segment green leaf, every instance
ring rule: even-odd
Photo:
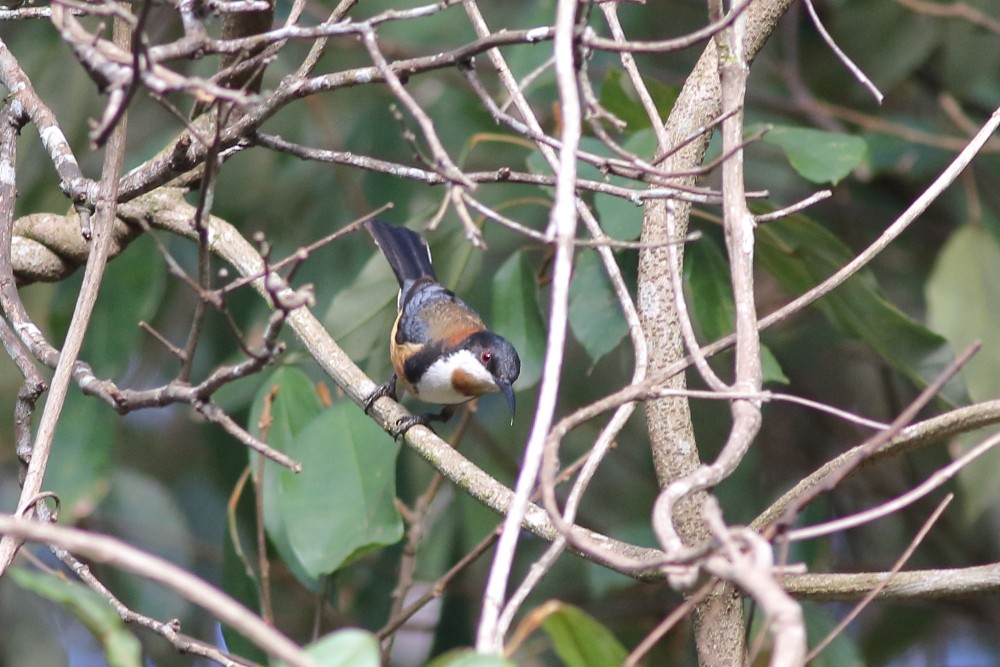
[[[1000,365],[1000,341],[995,337],[1000,328],[1000,246],[995,237],[981,226],[969,224],[959,228],[950,238],[942,249],[926,286],[928,325],[946,337],[956,352],[962,351],[974,341],[982,341],[982,348],[966,365],[962,371],[972,399],[977,402],[1000,396],[1000,376],[996,373]]]
[[[594,198],[594,206],[603,231],[613,239],[627,241],[637,239],[641,233],[643,210],[642,206],[623,198],[602,193],[595,193]]]
[[[610,631],[586,613],[574,606],[558,603],[558,610],[548,615],[542,623],[543,628],[553,641],[556,652],[567,667],[605,667],[622,664],[627,656],[627,652]]]
[[[402,521],[396,506],[395,462],[400,446],[352,403],[341,402],[320,414],[296,435],[287,453],[303,464],[303,470],[299,475],[283,468],[278,471],[279,487],[278,507],[292,549],[310,576],[320,577],[333,572],[346,563],[375,548],[397,542],[403,535]]]
[[[584,348],[594,365],[610,351],[615,349],[628,332],[628,328],[616,297],[597,252],[585,251],[577,254],[569,295],[569,323],[574,335]]]
[[[306,647],[305,652],[324,667],[376,667],[380,665],[379,645],[376,637],[367,631],[356,629],[345,629],[329,634]],[[278,664],[284,667],[287,663],[281,662]]]
[[[689,312],[703,343],[708,343],[732,333],[735,327],[735,310],[728,264],[718,244],[711,238],[706,236],[686,246],[684,262],[684,283]],[[773,352],[767,346],[761,345],[763,381],[785,384],[789,382]]]
[[[296,367],[284,366],[275,370],[262,385],[255,398],[251,411],[249,429],[255,436],[260,436],[259,423],[263,413],[265,399],[276,386],[277,391],[272,401],[270,414],[271,420],[267,433],[268,443],[284,451],[297,434],[324,410],[313,383],[308,375]],[[256,454],[250,453],[251,459],[255,458]]]
[[[816,303],[816,307],[844,334],[867,343],[895,369],[918,387],[924,387],[935,378],[953,357],[945,339],[908,317],[882,295],[874,276],[870,271],[863,270]],[[788,291],[798,294],[807,291],[850,261],[854,255],[850,249],[823,227],[804,216],[797,215],[762,225],[758,230],[758,253],[763,265]],[[964,388],[952,382],[940,396],[953,404],[965,403]]]
[[[426,667],[515,667],[515,663],[498,656],[481,654],[471,649],[456,649],[438,657],[429,663]]]
[[[956,351],[963,350],[974,341],[982,341],[982,349],[961,369],[971,397],[976,402],[996,397],[1000,392],[1000,376],[996,373],[1000,363],[1000,344],[995,334],[1000,328],[1000,244],[992,234],[979,225],[968,224],[958,229],[943,247],[926,286],[929,324],[945,336]],[[994,449],[960,472],[958,479],[962,490],[966,520],[975,520],[1000,497],[1000,478],[995,473],[1000,463],[1000,450]],[[962,453],[982,440],[983,433],[973,433],[959,439],[957,450]]]
[[[685,247],[684,268],[684,280],[688,309],[700,334],[709,342],[730,334],[734,331],[735,310],[728,263],[721,249],[713,238],[705,236]]]
[[[142,665],[141,646],[137,638],[126,629],[119,616],[105,599],[82,584],[58,576],[11,567],[9,574],[16,584],[66,608],[90,631],[103,647],[106,660],[110,667],[138,667]]]
[[[608,68],[601,84],[600,101],[603,107],[627,123],[625,131],[632,132],[651,127],[651,121],[626,74],[622,69]],[[662,120],[666,118],[676,101],[679,91],[679,87],[663,84],[646,76],[644,83]]]
[[[762,140],[780,148],[785,154],[791,165],[801,176],[814,183],[837,183],[865,161],[867,154],[867,145],[863,138],[852,135],[824,131],[807,128],[799,128],[778,126],[769,130]]]
[[[1000,92],[995,75],[995,65],[1000,59],[1000,46],[995,38],[995,30],[984,30],[971,21],[948,21],[943,31],[943,73],[955,88],[949,88],[963,99],[976,102],[996,99],[996,95]],[[977,4],[980,9],[996,8],[991,0],[982,0]]]
[[[249,431],[256,436],[260,436],[259,423],[264,410],[265,400],[273,387],[279,388],[271,406],[271,423],[267,437],[268,444],[275,449],[288,453],[297,434],[323,410],[312,382],[306,374],[294,367],[282,367],[273,372],[262,385],[252,405],[249,423]],[[279,476],[284,468],[273,462],[266,461],[261,482],[262,490],[263,520],[269,538],[284,562],[300,582],[311,590],[318,590],[318,581],[311,575],[300,561],[291,545],[283,512],[280,508],[282,489]],[[250,450],[249,455],[252,464],[256,465],[258,455]]]
[[[809,662],[810,667],[862,667],[866,663],[850,633],[840,632],[834,640],[815,658]],[[835,628],[839,619],[833,616],[828,609],[819,604],[811,603],[805,603],[803,607],[807,636],[815,641],[821,640]]]
[[[540,380],[546,337],[546,329],[539,305],[537,284],[524,253],[516,252],[499,269],[493,279],[493,315],[491,319],[495,330],[509,340],[516,349],[521,360],[521,373],[515,385],[516,390],[528,389]]]
[[[366,263],[354,282],[336,295],[322,320],[331,335],[351,358],[359,362],[370,357],[381,360],[384,367],[379,369],[388,373],[388,338],[396,313],[395,308],[388,308],[389,304],[394,304],[398,290],[398,284],[386,260],[379,252],[375,252]],[[372,331],[378,331],[379,335],[373,335]]]

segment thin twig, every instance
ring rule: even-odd
[[[887,443],[914,419],[921,409],[929,403],[981,347],[978,342],[969,347],[952,362],[894,419],[889,428],[879,432],[868,439],[836,468],[832,470],[818,483],[806,489],[786,506],[778,524],[770,526],[765,534],[773,535],[776,530],[781,530],[790,525],[801,510],[819,495],[834,488],[853,470],[876,451]]]
[[[124,114],[112,133],[105,156],[94,225],[94,236],[79,295],[53,377],[50,391],[40,419],[18,505],[19,510],[25,509],[28,503],[41,489],[54,436],[74,371],[74,364],[79,354],[102,280],[113,235],[112,231],[116,215],[118,184],[125,151],[126,119]],[[0,542],[0,576],[8,568],[20,544],[14,537],[6,536]],[[125,23],[116,20],[114,29],[116,42],[127,46],[131,36]],[[65,10],[55,7],[53,11],[53,20]]]
[[[162,585],[204,609],[254,642],[267,653],[299,667],[318,667],[318,662],[289,639],[230,597],[182,568],[158,556],[140,550],[115,538],[99,535],[82,530],[0,515],[0,534],[10,537],[53,545],[95,561],[110,564]]]
[[[823,25],[813,5],[811,0],[805,0],[805,6],[819,34],[841,62],[862,85],[868,90],[880,105],[884,96],[875,85],[838,45]]]
[[[408,526],[401,559],[397,584],[392,593],[392,602],[389,614],[390,619],[401,617],[408,593],[413,586],[418,552],[424,539],[429,532],[430,511],[444,479],[440,473],[435,473],[424,492],[416,500],[412,510],[407,513],[406,519]],[[451,440],[452,447],[458,448],[473,416],[473,410],[468,408],[463,411]],[[383,636],[381,651],[383,664],[389,664],[396,633],[392,632]]]
[[[718,583],[717,579],[711,579],[703,584],[691,594],[685,597],[684,601],[670,612],[628,655],[623,663],[623,667],[635,667],[662,637],[692,612],[700,603],[706,599]]]
[[[840,519],[812,526],[792,530],[788,532],[788,540],[793,541],[812,539],[821,536],[841,532],[879,519],[897,512],[943,485],[976,459],[1000,444],[1000,435],[994,435],[970,449],[945,467],[937,470],[918,486],[890,501],[868,510]]]
[[[482,653],[499,654],[503,643],[499,617],[528,500],[542,463],[545,440],[553,420],[558,394],[568,321],[568,300],[577,223],[575,182],[577,170],[576,152],[581,136],[581,110],[577,87],[573,32],[577,4],[575,0],[559,0],[556,11],[556,33],[554,42],[555,68],[563,119],[555,200],[546,234],[555,244],[548,333],[540,390],[533,423],[525,449],[513,499],[508,511],[486,587],[475,647]]]

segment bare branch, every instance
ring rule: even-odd
[[[812,0],[805,0],[804,3],[813,22],[818,32],[837,57],[852,74],[864,87],[868,89],[877,102],[881,104],[884,96],[881,92],[875,85],[853,61],[839,47],[825,28],[822,23],[812,3]]]
[[[230,597],[181,568],[162,558],[139,550],[115,538],[98,535],[81,530],[0,515],[0,531],[7,539],[28,540],[53,545],[99,562],[109,563],[162,585],[210,612],[222,621],[240,631],[268,653],[299,667],[318,667],[318,663],[290,640]]]
[[[105,157],[95,215],[94,236],[91,252],[88,258],[80,293],[58,361],[48,397],[40,419],[18,505],[19,512],[27,508],[33,497],[40,491],[58,421],[74,371],[74,366],[81,348],[101,283],[113,238],[112,230],[116,216],[118,182],[125,151],[126,121],[124,115],[113,132]],[[20,545],[17,540],[8,536],[0,540],[0,575],[8,568]],[[130,34],[124,22],[115,20],[115,41],[127,46]],[[53,20],[65,11],[54,7]]]

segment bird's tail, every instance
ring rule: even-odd
[[[364,225],[367,230],[389,263],[401,287],[407,282],[416,280],[423,277],[429,277],[437,281],[432,265],[429,247],[420,235],[404,227],[391,225],[375,218]]]

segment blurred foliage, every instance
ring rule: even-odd
[[[627,656],[626,650],[606,628],[578,608],[560,603],[551,603],[541,609],[551,609],[542,622],[542,626],[553,642],[555,652],[567,667],[595,667],[621,664]]]
[[[83,584],[54,575],[14,568],[10,573],[14,583],[56,603],[72,612],[75,616],[99,641],[103,648],[104,658],[110,667],[139,667],[141,663],[141,647],[137,638],[128,630],[113,608],[109,606],[104,598]]]
[[[218,428],[202,423],[185,408],[139,412],[120,420],[108,406],[73,391],[57,438],[46,485],[62,497],[61,520],[114,534],[197,572],[254,608],[260,607],[258,558],[269,556],[276,625],[302,644],[341,627],[378,631],[387,620],[402,551],[402,525],[391,490],[410,507],[433,477],[426,463],[396,445],[342,396],[324,404],[321,371],[293,345],[280,368],[227,388],[218,399],[241,423],[257,426],[269,388],[278,384],[268,441],[309,465],[299,477],[264,465],[261,500],[236,481],[256,460]],[[1000,36],[958,21],[919,16],[890,0],[829,0],[816,3],[836,40],[887,95],[879,108],[835,59],[797,5],[753,66],[747,105],[747,128],[776,128],[746,151],[748,186],[769,192],[769,206],[782,207],[814,192],[813,182],[835,183],[833,197],[800,215],[759,227],[758,312],[768,313],[825,277],[864,247],[919,195],[955,152],[915,140],[914,131],[961,141],[968,133],[947,110],[950,99],[976,124],[1000,103]],[[1000,156],[980,155],[963,178],[865,272],[804,313],[766,332],[768,380],[787,383],[783,390],[879,419],[892,419],[956,350],[979,338],[984,349],[946,396],[953,403],[998,397],[1000,345],[996,330],[1000,237]],[[458,221],[450,216],[429,236],[440,277],[515,343],[524,362],[513,426],[499,397],[482,399],[463,440],[463,453],[505,483],[513,483],[531,420],[542,359],[549,261],[545,248],[499,226],[485,226],[486,251],[471,250]],[[316,163],[255,149],[236,154],[221,170],[213,211],[249,236],[262,231],[281,257],[388,202],[390,220],[417,228],[434,216],[441,190],[387,175]],[[185,339],[194,298],[183,284],[169,278],[153,244],[141,238],[111,265],[81,357],[124,386],[151,387],[173,376],[177,360],[136,326],[144,319],[177,345]],[[590,664],[569,658],[573,642],[602,641],[633,648],[679,599],[663,585],[640,584],[568,555],[561,559],[525,607],[526,612],[552,597],[576,605],[562,633],[554,620],[522,645],[515,664]],[[989,596],[942,605],[874,603],[816,664],[924,664],[943,654],[962,664],[1000,662],[995,636],[1000,604]],[[368,239],[357,233],[313,253],[295,277],[316,287],[317,313],[354,360],[380,382],[389,376],[386,340],[394,315],[395,282]],[[772,403],[748,464],[718,489],[729,520],[748,521],[790,484],[866,436],[866,430],[799,407]],[[595,251],[580,249],[573,282],[571,332],[558,407],[561,415],[628,383],[633,369],[626,329]],[[313,97],[270,118],[263,130],[303,144],[410,163],[413,155],[389,109],[394,100],[384,87],[364,86]],[[0,24],[0,34],[54,111],[89,176],[99,172],[101,153],[87,150],[88,119],[100,116],[102,101],[46,20]],[[445,145],[469,169],[522,168],[546,172],[539,155],[496,125],[454,71],[412,77],[407,88],[435,119]],[[582,503],[580,522],[623,539],[652,545],[647,514],[657,491],[642,417],[633,417]],[[968,469],[953,487],[969,511],[946,513],[909,566],[953,567],[1000,560],[1000,489],[992,457]],[[86,650],[62,609],[84,616],[86,597],[44,605],[6,578],[0,585],[0,663],[24,666],[70,664]],[[471,645],[489,557],[463,570],[423,621],[432,630],[410,664],[489,665],[509,663],[448,650]],[[429,516],[415,583],[429,586],[496,526],[498,518],[446,484]],[[685,285],[700,337],[707,341],[731,331],[732,317],[717,210],[705,207],[693,219],[703,238],[690,246]],[[800,550],[811,569],[840,571],[886,568],[897,558],[930,510],[920,503],[879,523]],[[852,513],[910,489],[953,455],[945,443],[866,470],[810,509],[810,521]],[[618,137],[623,146],[651,158],[655,142],[615,54],[595,52],[588,67],[604,106],[629,123]],[[460,8],[420,20],[386,24],[379,35],[395,54],[422,55],[473,37]],[[32,127],[19,139],[17,214],[68,207]],[[214,621],[184,602],[133,578],[101,570],[123,601],[143,613],[181,620],[186,634],[215,637]],[[679,35],[704,23],[704,2],[675,2],[661,8],[621,2],[620,15],[627,34],[637,40]],[[493,183],[476,192],[486,204],[539,231],[546,225],[551,193],[540,188]],[[177,132],[177,121],[140,93],[133,104],[127,167],[136,166]],[[51,340],[61,341],[79,286],[79,276],[58,285],[36,285],[21,290],[28,309]],[[667,114],[700,49],[668,55],[635,55],[662,114]],[[554,0],[482,3],[491,26],[532,27],[551,22]],[[195,362],[195,378],[239,357],[237,344],[223,318],[211,316]],[[638,237],[642,208],[608,195],[589,196],[606,231],[618,240]],[[18,468],[12,444],[12,409],[0,410],[0,510],[10,511],[16,502]],[[377,664],[377,647],[371,634],[353,631],[332,633],[309,648],[318,656],[357,651],[355,664]],[[694,403],[693,410],[704,459],[714,456],[730,423],[725,405]],[[249,339],[260,333],[267,310],[249,291],[230,295],[229,310]],[[685,627],[660,641],[646,664],[695,664]],[[548,70],[526,90],[549,132],[558,125],[553,75]],[[333,40],[317,72],[368,61],[353,39]],[[516,76],[524,77],[549,57],[545,45],[505,49]],[[809,604],[810,640],[817,641],[848,608]],[[266,72],[265,89],[296,66],[308,47],[297,43]],[[580,456],[601,426],[595,421],[567,436],[563,461]],[[142,645],[156,665],[193,664],[155,638]],[[20,377],[6,359],[0,382],[4,406],[13,405]],[[546,545],[527,537],[514,574],[520,578]],[[159,237],[190,271],[197,260],[190,243]],[[260,500],[267,532],[266,554],[258,554],[253,511]],[[631,288],[635,286],[635,250],[615,250]],[[395,5],[387,0],[369,0],[359,6],[365,16]],[[166,22],[154,31],[158,40],[178,34],[179,26]],[[998,18],[995,0],[966,2]],[[590,135],[583,147],[606,156],[611,152]],[[732,356],[725,352],[712,362],[724,377]],[[310,20],[323,18],[329,8],[309,6]],[[227,646],[236,651],[242,640],[226,632]]]
[[[325,667],[376,667],[380,664],[378,642],[374,636],[359,630],[344,630],[330,634],[307,647],[307,653]],[[281,662],[279,666],[284,667],[285,663]]]

